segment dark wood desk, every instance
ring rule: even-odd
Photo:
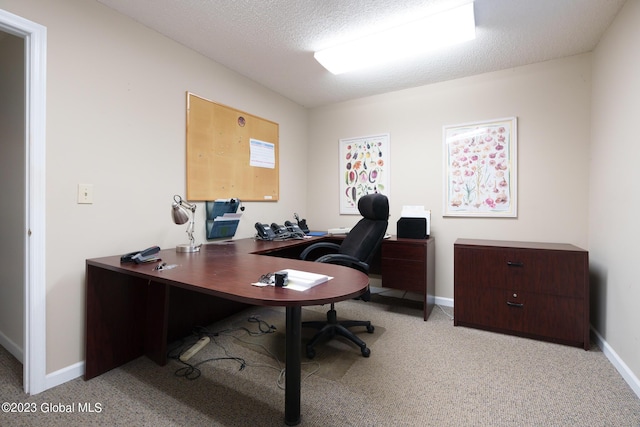
[[[419,239],[401,238],[393,235],[383,241],[370,266],[370,274],[381,276],[381,287],[402,290],[423,295],[423,320],[427,320],[435,305],[435,239],[432,237],[428,239]],[[295,258],[299,257],[301,251],[300,247],[274,248],[269,251],[274,255]],[[340,244],[345,237],[341,235],[325,236],[324,240]]]
[[[300,422],[301,338],[301,306],[326,304],[357,297],[368,287],[368,277],[359,271],[340,266],[265,255],[276,251],[310,244],[313,240],[278,242],[264,242],[251,239],[241,239],[222,244],[204,245],[199,253],[178,253],[173,249],[163,250],[158,254],[166,264],[178,264],[177,268],[161,271],[154,270],[154,264],[121,264],[119,255],[86,260],[86,344],[85,381],[145,354],[160,365],[166,364],[167,345],[170,340],[189,333],[195,322],[203,324],[225,317],[249,305],[286,307],[286,347],[285,424],[295,425]],[[333,276],[332,280],[303,292],[273,287],[256,287],[251,285],[263,274],[289,268]]]

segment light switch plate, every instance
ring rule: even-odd
[[[93,184],[78,184],[78,189],[77,204],[93,204]]]

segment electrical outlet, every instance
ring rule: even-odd
[[[93,184],[78,184],[78,193],[77,204],[93,204]]]

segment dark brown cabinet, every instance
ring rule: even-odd
[[[567,244],[458,239],[454,245],[454,325],[474,327],[504,333],[545,340],[589,349],[589,295],[588,252],[575,246]]]
[[[393,236],[383,241],[381,248],[381,258],[382,286],[386,288],[392,288],[424,295],[423,319],[426,321],[435,304],[435,238],[423,239],[416,239],[398,238]]]

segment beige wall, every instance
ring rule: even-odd
[[[293,219],[293,212],[304,213],[306,188],[306,157],[307,111],[302,107],[93,1],[81,0],[0,0],[0,8],[45,26],[48,30],[46,168],[47,217],[46,222],[47,374],[84,360],[84,264],[86,258],[117,254],[154,245],[168,248],[187,241],[186,226],[176,226],[170,220],[170,205],[174,194],[185,194],[185,111],[186,91],[280,123],[280,203],[248,203],[237,236],[248,237],[255,233],[254,222]],[[91,206],[76,204],[78,183],[94,184],[94,202]],[[196,223],[198,240],[204,237],[204,204],[199,204]]]
[[[339,215],[338,139],[390,132],[390,231],[394,234],[402,205],[423,205],[432,211],[431,233],[436,240],[436,296],[453,298],[453,243],[458,238],[472,238],[535,241],[567,242],[587,249],[588,188],[590,121],[590,55],[588,54],[371,97],[315,109],[310,112],[309,158],[314,159],[309,165],[309,189],[308,204],[311,224],[321,229],[352,225],[358,217]],[[518,218],[443,218],[443,155],[442,126],[499,118],[518,116]]]
[[[24,110],[24,40],[18,37],[0,32],[0,98],[0,192],[3,202],[0,212],[0,238],[2,242],[0,246],[0,345],[5,346],[17,359],[22,360],[24,349],[24,297],[25,263],[24,264],[26,222],[24,213],[26,180],[24,134],[25,127]]]
[[[638,54],[638,42],[640,38],[640,2],[632,0],[627,2],[595,50],[593,58],[592,134],[590,168],[589,242],[592,277],[592,324],[633,372],[636,378],[640,378],[640,282],[638,271],[640,251],[638,247],[640,201],[638,187],[640,181],[638,125],[640,114],[640,58]]]

